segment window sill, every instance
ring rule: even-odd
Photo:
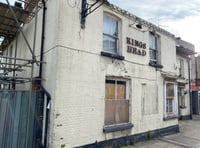
[[[131,123],[124,123],[120,124],[117,124],[105,126],[103,128],[103,132],[106,133],[120,131],[132,128],[134,125]]]
[[[101,52],[101,56],[103,56],[110,57],[115,59],[124,60],[125,59],[124,56],[122,56],[115,54],[102,51]]]
[[[180,109],[184,109],[188,107],[185,106],[180,106]]]
[[[162,70],[163,66],[164,65],[159,64],[155,63],[157,64],[153,63],[150,62],[149,65],[150,66],[157,68],[161,68]]]
[[[163,120],[166,121],[176,119],[178,119],[178,116],[174,115],[172,116],[164,117]]]
[[[181,74],[180,74],[177,76],[181,79],[185,79],[185,77]]]

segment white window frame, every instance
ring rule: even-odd
[[[183,59],[179,59],[179,75],[181,78],[184,77],[184,60]]]
[[[186,107],[186,102],[185,102],[185,94],[184,94],[185,87],[182,87],[182,86],[178,86],[178,92],[180,92],[178,93],[178,97],[179,97],[179,95],[181,95],[182,97],[181,100],[178,100],[182,102],[179,104],[180,106],[179,107],[183,108]],[[180,93],[180,94],[179,94]],[[178,99],[179,99],[179,98]]]
[[[149,53],[150,63],[154,64],[158,64],[158,36],[157,35],[150,32],[149,35]],[[155,47],[154,48],[150,47],[151,37],[152,35],[155,39],[154,45]],[[151,55],[152,51],[155,55],[155,59],[150,57],[152,56]]]
[[[102,34],[103,38],[102,36],[103,41],[102,42],[103,46],[102,49],[105,53],[106,52],[114,54],[119,54],[119,40],[120,32],[119,28],[120,22],[119,18],[113,15],[106,13],[105,14],[104,12],[103,17],[107,17],[111,19],[117,23],[116,28],[117,29],[115,34],[109,34],[104,32],[104,26],[105,28],[104,24],[105,26],[104,22],[104,18],[103,21],[103,32],[102,30],[103,36]],[[115,43],[116,49],[104,49],[104,37],[109,37],[107,38],[114,39],[115,41]],[[110,43],[109,44],[110,46]]]
[[[164,118],[173,117],[178,117],[178,95],[176,94],[178,94],[177,90],[178,92],[177,83],[175,82],[165,81],[164,86]],[[172,107],[173,105],[172,109],[172,113],[168,113],[166,107],[167,109],[167,84],[173,84],[174,86],[174,97],[172,101]]]

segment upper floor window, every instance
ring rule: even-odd
[[[155,32],[150,32],[149,37],[149,50],[150,60],[149,65],[152,66],[159,68],[163,68],[163,66],[161,64],[161,57],[160,42],[160,38],[158,34],[155,34]]]
[[[158,60],[157,49],[157,38],[155,34],[151,33],[150,32],[149,39],[149,50],[150,54],[149,52],[150,56],[150,63],[155,64],[157,64]]]
[[[108,14],[104,14],[103,19],[103,51],[105,51],[116,54],[118,53],[118,47],[119,33],[118,29],[119,23],[117,18],[109,15]]]
[[[184,77],[184,61],[185,60],[181,59],[179,61],[179,77]]]

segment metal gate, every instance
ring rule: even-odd
[[[9,90],[7,91],[3,90],[5,91],[0,91],[0,147],[3,148],[35,148],[40,147],[41,143],[42,133],[43,108],[43,95],[41,91],[32,91],[30,94],[30,91],[15,91]]]

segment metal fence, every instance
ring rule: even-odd
[[[41,143],[42,132],[43,106],[43,96],[41,91],[34,91],[30,93],[29,91],[7,91],[3,90],[5,91],[0,91],[0,147],[3,148],[36,148],[40,147]]]

